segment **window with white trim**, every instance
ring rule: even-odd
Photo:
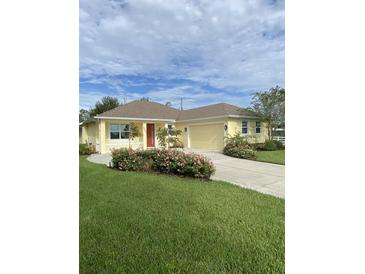
[[[260,134],[261,132],[261,122],[256,122],[256,134]]]
[[[242,121],[242,134],[248,134],[248,122],[246,121]]]
[[[127,124],[111,124],[110,127],[110,139],[128,139],[129,137],[129,125]]]

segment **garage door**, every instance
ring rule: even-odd
[[[190,146],[192,148],[200,149],[219,150],[223,150],[224,138],[224,126],[223,122],[218,124],[200,125],[189,126]]]

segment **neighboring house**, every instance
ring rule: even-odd
[[[225,143],[225,137],[234,135],[237,132],[246,135],[255,136],[257,142],[264,142],[268,136],[266,127],[264,123],[260,122],[259,117],[253,112],[230,104],[222,103],[186,110],[178,110],[155,102],[141,101],[134,101],[118,107],[95,116],[95,120],[91,120],[87,121],[82,124],[82,134],[80,142],[95,145],[97,152],[103,153],[107,153],[113,148],[129,147],[129,142],[128,137],[129,125],[132,121],[139,127],[140,135],[131,142],[131,147],[144,149],[158,147],[158,142],[156,134],[159,129],[165,127],[175,127],[182,130],[181,140],[185,148],[204,149],[222,151]]]

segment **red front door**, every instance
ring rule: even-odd
[[[147,147],[155,147],[155,145],[154,124],[147,124]]]

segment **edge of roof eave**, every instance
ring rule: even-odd
[[[238,115],[237,115],[223,115],[219,116],[215,116],[199,118],[190,119],[180,120],[176,120],[176,122],[187,122],[194,121],[207,120],[211,119],[228,118],[240,118],[255,119],[259,119],[259,117],[257,116]]]
[[[150,118],[142,118],[124,117],[118,117],[100,116],[95,116],[96,119],[102,119],[119,120],[129,120],[146,121],[161,121],[172,122],[176,122],[176,120],[174,119],[168,119]]]
[[[96,116],[93,118],[100,119],[120,120],[128,120],[147,121],[157,121],[176,122],[185,122],[196,121],[213,119],[224,118],[244,118],[253,119],[257,119],[261,118],[257,116],[239,115],[222,115],[220,116],[214,116],[198,118],[181,120],[177,119],[167,119],[147,118],[143,118],[123,117],[118,117],[100,116]]]

